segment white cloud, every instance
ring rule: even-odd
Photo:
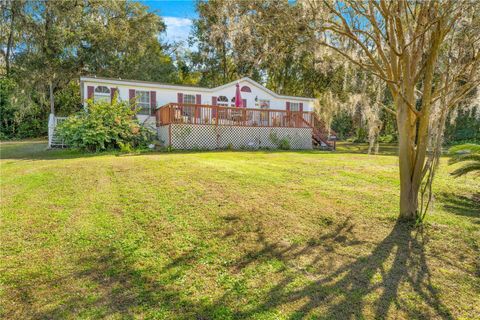
[[[192,20],[187,18],[169,17],[162,17],[166,25],[166,35],[163,37],[169,42],[173,42],[186,41],[188,38],[192,24],[193,24]]]

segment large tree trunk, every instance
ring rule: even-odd
[[[415,167],[416,149],[415,151],[416,140],[416,122],[415,115],[410,111],[408,106],[402,98],[396,97],[397,115],[397,121],[399,137],[399,159],[400,181],[400,219],[413,221],[417,218],[418,202],[418,193],[420,185],[418,180],[414,178],[416,170],[422,170]],[[405,95],[409,100],[414,101],[413,89],[405,91]]]
[[[399,156],[400,168],[400,213],[399,218],[403,220],[408,220],[412,221],[416,219],[417,215],[418,205],[418,194],[419,186],[413,181],[412,181],[410,173],[406,169],[407,163],[406,165],[407,159],[403,156]]]

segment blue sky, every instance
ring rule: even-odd
[[[164,37],[168,42],[179,41],[183,41],[187,40],[192,24],[192,19],[197,18],[197,13],[195,10],[195,1],[179,0],[172,1],[150,0],[140,0],[139,2],[149,7],[149,10],[156,13],[162,17],[167,27],[166,34]]]

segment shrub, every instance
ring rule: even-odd
[[[44,136],[47,134],[47,125],[48,115],[44,111],[45,105],[41,103],[37,92],[33,93],[22,85],[18,84],[13,78],[5,77],[0,77],[0,113],[1,117],[0,126],[0,136],[1,140],[6,139],[11,139],[26,138]]]
[[[285,137],[285,138],[280,139],[275,132],[271,131],[269,135],[269,138],[270,140],[278,149],[283,150],[289,150],[291,147],[289,139]]]
[[[118,142],[120,148],[120,152],[125,153],[131,153],[133,150],[131,145],[129,144],[131,143],[125,143],[125,144],[121,142]]]
[[[57,128],[59,134],[68,146],[92,152],[109,149],[121,149],[125,150],[126,146],[137,147],[145,147],[154,135],[152,131],[140,125],[138,121],[135,117],[137,111],[131,109],[131,106],[125,102],[118,102],[115,98],[113,103],[88,101],[88,112],[81,111],[69,117],[62,123]]]
[[[396,142],[396,137],[390,134],[385,135],[381,136],[378,138],[379,142],[384,143],[391,143]]]

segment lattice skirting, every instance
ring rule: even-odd
[[[170,130],[168,125],[159,127],[158,132],[159,139],[166,145],[169,145],[170,141],[172,146],[177,149],[215,149],[232,148],[236,149],[247,148],[257,149],[258,148],[278,148],[278,142],[284,139],[288,140],[291,149],[312,149],[312,129],[308,128],[254,127],[226,126],[202,125],[180,124],[172,124]],[[169,134],[171,134],[171,141],[169,135]]]
[[[161,126],[157,127],[157,134],[162,146],[168,146],[170,142],[169,137],[169,125],[163,125],[165,126]]]

